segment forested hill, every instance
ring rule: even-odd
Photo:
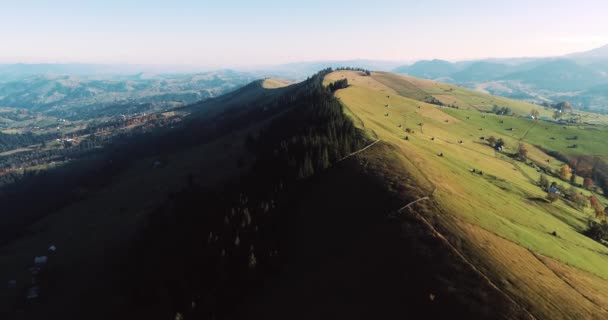
[[[283,319],[340,318],[361,319],[424,315],[428,318],[497,318],[521,318],[526,313],[489,285],[434,234],[432,228],[414,216],[390,219],[397,209],[431,191],[430,187],[413,179],[394,145],[378,142],[371,131],[364,131],[353,124],[358,118],[335,95],[350,87],[347,77],[331,81],[329,68],[298,84],[269,89],[263,80],[250,84],[237,92],[188,107],[192,115],[178,124],[145,133],[122,136],[80,160],[21,181],[17,187],[0,194],[5,207],[0,272],[17,278],[18,290],[0,291],[0,310],[8,310],[6,318],[37,319],[41,318],[132,319]],[[26,266],[50,243],[60,248],[37,279],[41,298],[25,305],[23,296],[31,279]],[[371,80],[371,73],[364,70],[350,70],[359,77]]]
[[[181,191],[173,195],[170,202],[152,214],[139,250],[138,269],[146,272],[139,274],[137,287],[144,287],[142,301],[161,303],[160,296],[150,296],[149,292],[161,292],[174,298],[164,307],[194,319],[210,315],[224,319],[236,303],[245,297],[248,291],[259,289],[265,278],[278,272],[291,251],[286,243],[287,231],[295,217],[289,214],[298,200],[298,191],[306,180],[318,173],[323,172],[346,155],[368,143],[343,112],[342,106],[329,89],[322,85],[323,79],[331,70],[325,70],[268,101],[266,105],[252,109],[247,119],[255,119],[264,114],[277,114],[266,124],[247,134],[245,144],[251,169],[239,177],[238,182],[229,183],[220,188],[208,189],[192,181]],[[159,246],[167,256],[158,255]],[[193,303],[201,306],[193,309],[189,306]],[[164,281],[149,281],[160,277]]]
[[[23,178],[17,185],[0,189],[0,199],[4,205],[2,246],[8,248],[19,245],[21,256],[0,255],[2,273],[18,276],[29,259],[24,257],[38,254],[39,243],[52,242],[63,249],[54,264],[61,273],[48,272],[52,283],[62,283],[61,287],[42,284],[41,290],[48,304],[23,307],[20,295],[3,299],[14,312],[32,318],[53,310],[68,317],[79,316],[91,317],[90,309],[104,308],[103,315],[116,318],[123,312],[130,312],[141,302],[150,310],[172,312],[183,311],[188,301],[202,295],[212,295],[218,304],[199,311],[220,315],[226,312],[217,308],[233,304],[223,296],[230,287],[247,288],[252,282],[231,282],[235,279],[248,278],[251,263],[260,272],[258,281],[264,273],[271,271],[279,257],[276,252],[285,234],[284,226],[289,219],[283,211],[299,185],[316,173],[326,170],[339,159],[365,145],[367,141],[344,114],[340,103],[323,84],[323,78],[332,70],[325,70],[301,83],[282,88],[268,89],[259,81],[225,97],[192,106],[193,115],[171,128],[161,128],[152,132],[116,137],[111,144],[67,165]],[[222,252],[210,248],[209,235],[219,243],[240,243],[239,247],[256,249]],[[202,285],[200,276],[220,279],[225,272],[232,280],[211,289]],[[113,261],[125,267],[118,269],[73,261],[97,261],[103,256],[103,261]],[[101,307],[98,302],[105,301],[108,293],[124,298],[120,303]],[[68,274],[97,273],[91,284]],[[84,296],[77,295],[86,287],[104,288]],[[221,257],[230,257],[225,267],[216,269]],[[119,285],[115,279],[128,279]],[[66,231],[66,220],[72,226]],[[159,294],[148,298],[151,291]],[[137,269],[134,275],[124,274]],[[159,318],[153,311],[150,317]],[[38,201],[27,202],[32,197]]]
[[[228,119],[248,109],[246,119],[258,119],[238,127],[249,127],[244,143],[247,153],[241,164],[249,168],[236,180],[211,188],[204,186],[203,177],[192,177],[182,190],[172,195],[170,201],[149,216],[147,226],[136,250],[130,279],[136,301],[147,309],[190,319],[281,319],[334,318],[330,315],[340,314],[353,318],[366,318],[399,314],[403,316],[423,314],[433,319],[453,315],[480,319],[491,314],[476,301],[488,298],[505,318],[521,316],[520,310],[484,284],[479,285],[476,293],[466,290],[446,290],[450,286],[462,287],[463,282],[478,279],[474,272],[454,258],[440,242],[424,240],[431,232],[418,220],[387,222],[386,216],[424,191],[424,186],[404,185],[404,181],[411,181],[395,157],[394,150],[377,144],[356,127],[333,92],[348,87],[348,79],[323,84],[331,70],[324,70],[306,81],[278,92],[259,95],[259,104],[250,104],[248,108],[229,110],[219,118]],[[370,145],[377,149],[361,160],[341,159]],[[438,290],[445,298],[433,304],[425,293],[429,290]],[[241,94],[251,95],[255,87],[242,89]],[[405,302],[389,303],[397,297],[407,297]],[[441,260],[437,268],[423,267]],[[350,281],[356,288],[343,285],[340,281]],[[340,297],[350,302],[344,304],[334,300]],[[224,101],[240,101],[235,95]],[[416,230],[406,236],[404,229]],[[400,174],[392,175],[398,166]]]

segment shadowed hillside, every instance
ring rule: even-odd
[[[606,247],[583,235],[592,216],[592,208],[578,208],[567,192],[552,202],[544,200],[547,193],[538,182],[541,174],[560,184],[570,183],[558,176],[567,159],[552,155],[551,150],[569,156],[602,151],[584,135],[591,127],[567,127],[494,112],[494,104],[521,113],[544,109],[529,104],[493,97],[437,82],[361,70],[324,70],[306,81],[290,85],[277,80],[256,81],[232,93],[180,109],[189,115],[179,124],[112,143],[73,171],[66,187],[53,192],[64,200],[48,212],[37,212],[27,226],[15,225],[15,234],[5,240],[0,256],[0,271],[17,279],[17,288],[1,290],[3,315],[16,319],[61,318],[231,319],[260,318],[268,319],[403,318],[534,319],[603,318],[606,314]],[[25,301],[33,256],[40,255],[51,244],[59,248],[37,279],[41,297]],[[571,188],[606,201],[599,189],[584,190],[574,178]],[[484,138],[491,136],[501,138],[501,152]],[[576,151],[566,148],[573,133],[578,136]],[[524,158],[518,158],[518,142],[528,147]],[[88,189],[73,193],[86,180]]]

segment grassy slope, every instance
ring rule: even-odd
[[[285,80],[272,78],[269,78],[264,80],[262,84],[263,88],[269,89],[273,89],[282,88],[288,86],[292,84],[291,82]]]
[[[263,291],[255,294],[239,311],[237,318],[252,319],[388,319],[409,318],[444,319],[452,317],[460,319],[527,319],[527,312],[507,299],[464,262],[416,216],[406,216],[399,220],[386,218],[402,205],[431,190],[431,186],[420,186],[415,168],[409,167],[409,161],[387,144],[377,144],[358,155],[338,164],[310,182],[308,187],[300,191],[300,198],[289,230],[290,254],[291,258],[281,274],[267,282]]]
[[[483,109],[491,106],[494,100],[501,100],[500,106],[509,106],[516,112],[529,112],[531,105],[455,88],[447,92],[451,86],[383,73],[373,73],[372,77],[365,77],[356,72],[335,72],[328,77],[328,82],[347,77],[350,87],[336,93],[355,118],[358,124],[376,135],[386,143],[393,145],[437,188],[434,198],[442,213],[429,213],[473,261],[489,274],[494,281],[518,300],[529,307],[533,314],[543,318],[600,318],[608,315],[603,307],[608,299],[608,294],[599,292],[594,286],[603,287],[608,283],[608,249],[580,234],[591,211],[579,212],[560,200],[554,205],[531,199],[544,197],[544,192],[532,182],[540,176],[534,169],[498,154],[481,142],[478,137],[493,135],[506,138],[508,145],[514,146],[519,139],[546,146],[547,131],[556,136],[555,145],[548,145],[557,149],[603,154],[605,147],[591,141],[604,141],[596,135],[605,133],[600,129],[594,129],[594,139],[579,139],[577,149],[563,148],[569,141],[557,139],[575,133],[583,138],[590,128],[569,128],[521,119],[502,117],[504,123],[498,123],[498,116],[487,115],[485,119],[476,111],[484,101],[489,102]],[[445,109],[416,100],[430,94],[442,95],[441,99],[453,99],[471,108]],[[559,268],[569,268],[569,274],[578,279],[592,278],[593,281],[569,281],[558,272]],[[551,158],[532,146],[533,156],[542,159]],[[546,265],[540,257],[550,257],[554,263]],[[597,292],[592,300],[580,292]],[[472,168],[484,171],[484,176],[471,173]],[[405,133],[403,128],[411,128],[415,133]],[[559,160],[551,159],[553,166],[559,166]],[[557,231],[558,237],[551,236],[552,231]],[[410,141],[403,141],[406,134]],[[514,131],[506,131],[513,126]]]
[[[578,212],[562,202],[552,205],[525,200],[529,197],[541,197],[544,193],[530,182],[539,175],[534,169],[496,157],[491,148],[477,143],[479,135],[505,136],[512,147],[519,136],[509,137],[500,126],[493,127],[473,119],[474,111],[443,109],[414,100],[426,94],[420,88],[402,89],[411,85],[390,74],[374,73],[372,77],[361,77],[357,72],[338,72],[329,76],[335,79],[347,77],[352,86],[337,93],[358,126],[366,128],[369,135],[383,139],[384,149],[373,148],[360,157],[367,163],[380,164],[383,179],[394,192],[413,193],[411,183],[419,188],[420,195],[429,194],[437,185],[436,206],[418,209],[450,235],[450,240],[507,292],[536,315],[554,318],[603,316],[606,304],[606,248],[578,234],[591,212]],[[34,255],[42,254],[51,242],[60,248],[53,262],[55,287],[65,294],[44,296],[42,304],[19,308],[17,315],[31,318],[65,311],[89,306],[74,306],[75,297],[84,295],[90,302],[117,290],[104,284],[115,281],[98,258],[103,257],[106,266],[116,256],[129,253],[121,244],[132,235],[142,215],[186,179],[186,175],[202,167],[210,182],[235,170],[235,155],[241,148],[232,141],[243,141],[247,130],[212,143],[170,155],[167,167],[152,169],[153,159],[141,159],[102,192],[53,214],[31,228],[29,235],[0,250],[0,273],[19,279],[21,296],[28,279],[26,270]],[[465,267],[456,265],[439,271],[431,286],[408,298],[427,303],[429,291],[442,296],[471,298],[479,306],[494,302],[495,292],[484,285],[479,296],[469,289],[479,290],[481,281],[468,275],[456,280],[449,277],[470,271]],[[267,84],[260,82],[237,93],[207,102],[202,106],[212,109],[221,105],[234,106],[270,99],[278,90],[259,90],[267,86],[280,87],[276,82]],[[349,255],[347,261],[329,261],[328,278],[343,274],[345,293],[350,290],[349,281],[366,277],[379,269],[362,269],[345,274],[339,271],[356,263],[364,264],[367,256]],[[387,230],[379,227],[364,235],[378,234],[378,243],[357,242],[370,254],[396,240],[397,234],[392,233],[385,238],[380,237]],[[411,266],[406,257],[392,257],[402,247],[377,254],[377,259],[397,262],[399,266]],[[303,211],[317,212],[328,200],[313,200]],[[17,299],[3,288],[0,292],[0,300],[10,304]],[[108,312],[121,303],[121,296],[107,302]],[[485,178],[474,175],[467,171],[472,167],[484,170]],[[403,141],[406,126],[415,131],[408,142]],[[549,157],[533,147],[530,152],[539,159]],[[383,286],[373,282],[359,285],[371,285],[370,290],[382,290]],[[364,303],[357,296],[344,305],[346,311],[352,303]],[[296,275],[306,275],[309,269],[296,269]],[[433,265],[437,260],[427,257],[423,264]],[[519,318],[515,312],[504,314],[505,318]],[[379,284],[389,284],[393,278],[384,277]],[[357,209],[358,205],[349,208],[336,207],[334,211]],[[548,235],[553,229],[559,233],[559,239]],[[438,264],[453,265],[453,257]],[[558,167],[560,162],[553,158],[550,165]],[[439,248],[431,246],[425,250],[431,253]],[[385,301],[377,306],[395,306]],[[325,288],[313,288],[311,295]],[[460,99],[468,97],[463,90]],[[457,143],[460,138],[466,142],[462,145]],[[483,134],[477,129],[485,125]],[[370,204],[363,200],[360,207]],[[442,151],[446,157],[436,157]],[[398,90],[409,97],[399,96]],[[492,173],[497,179],[487,178]],[[511,126],[524,126],[527,122]]]

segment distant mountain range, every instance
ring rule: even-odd
[[[238,88],[256,79],[252,74],[227,70],[193,74],[160,75],[144,73],[130,74],[111,74],[101,75],[102,67],[78,65],[13,65],[1,67],[0,73],[5,79],[12,76],[13,80],[0,82],[0,107],[4,107],[24,109],[56,117],[71,119],[85,119],[124,114],[134,111],[140,112],[155,108],[162,109],[177,105],[189,104],[220,95]]]
[[[588,51],[580,52],[567,55],[567,57],[573,58],[592,59],[607,59],[608,57],[608,45],[607,45]]]
[[[440,60],[425,60],[392,69],[396,73],[406,74],[417,77],[444,81],[476,89],[497,95],[527,100],[535,103],[567,100],[573,103],[577,108],[604,112],[608,112],[608,91],[602,90],[608,86],[608,45],[591,51],[576,53],[560,57],[517,59],[490,59],[473,61],[455,62]]]
[[[197,68],[125,65],[71,64],[0,64],[0,107],[24,108],[58,117],[95,117],[120,113],[128,105],[149,103],[161,108],[174,102],[192,103],[236,89],[255,79],[270,77],[276,77],[294,81],[302,81],[319,70],[327,68],[352,67],[382,71],[387,71],[451,83],[496,95],[526,100],[535,103],[553,102],[568,100],[577,108],[599,112],[608,112],[608,58],[608,45],[591,51],[575,53],[559,57],[532,58],[489,59],[453,62],[442,60],[424,60],[405,65],[401,62],[369,60],[336,60],[293,63],[273,66],[250,68],[237,71],[223,70],[195,73]],[[88,116],[81,110],[95,111]]]

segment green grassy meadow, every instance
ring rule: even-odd
[[[327,82],[347,77],[351,86],[336,93],[349,113],[354,115],[356,124],[363,129],[371,132],[385,143],[393,145],[420,173],[420,178],[429,181],[437,189],[433,197],[443,212],[430,215],[448,214],[442,225],[464,243],[470,243],[467,250],[473,260],[483,260],[482,265],[505,265],[510,256],[483,249],[507,241],[513,249],[513,253],[533,265],[538,262],[536,255],[555,260],[560,265],[572,267],[582,274],[591,274],[600,283],[608,283],[608,248],[581,234],[594,215],[591,209],[576,210],[568,201],[561,199],[554,203],[543,201],[546,194],[536,183],[541,175],[536,164],[527,164],[510,157],[520,142],[526,143],[530,151],[529,157],[533,163],[544,164],[554,170],[564,164],[535,146],[569,155],[607,155],[608,147],[604,142],[608,136],[608,129],[600,126],[564,126],[559,124],[513,116],[501,116],[479,112],[495,104],[507,106],[517,113],[528,114],[532,108],[538,108],[541,113],[546,111],[541,107],[502,98],[497,98],[443,84],[382,73],[374,73],[369,78],[357,72],[338,71],[328,76]],[[453,99],[460,106],[469,105],[458,109],[441,107],[419,101],[430,95],[448,103]],[[505,139],[507,147],[504,153],[496,152],[481,137],[492,136]],[[498,279],[509,274],[522,280],[526,271],[492,269]],[[521,288],[505,288],[524,301],[531,293]],[[545,302],[539,303],[539,311],[558,317]],[[569,297],[568,288],[554,289],[559,297]],[[531,290],[536,294],[541,294],[545,284],[537,283]],[[481,233],[487,244],[473,243]],[[608,294],[603,294],[599,299],[604,302],[608,301]],[[575,142],[578,148],[567,148]],[[567,139],[578,136],[576,141]],[[578,189],[586,195],[590,192]],[[445,225],[454,220],[455,224]]]

